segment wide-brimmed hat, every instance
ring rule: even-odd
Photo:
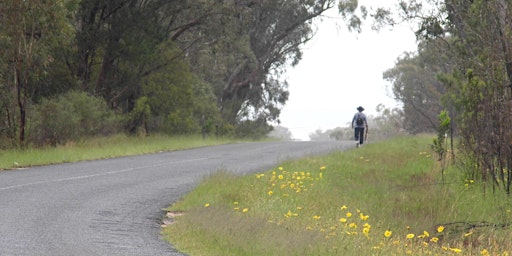
[[[359,111],[364,111],[364,108],[361,106],[360,106],[356,109]]]

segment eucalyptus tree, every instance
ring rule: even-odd
[[[462,115],[460,116],[464,151],[478,162],[477,167],[472,175],[485,180],[491,180],[497,185],[509,193],[511,192],[512,174],[507,170],[512,170],[512,118],[511,114],[512,104],[511,92],[512,76],[512,49],[510,43],[510,37],[512,33],[512,22],[509,18],[512,14],[512,2],[502,0],[476,1],[471,3],[454,1],[447,1],[446,7],[451,26],[449,31],[459,38],[455,45],[462,56],[460,64],[461,70],[447,81],[456,95],[456,106],[462,110]]]
[[[302,56],[301,46],[312,38],[314,34],[313,21],[324,12],[335,5],[335,1],[330,0],[314,1],[224,1],[223,5],[212,6],[217,9],[208,16],[208,25],[199,30],[195,31],[196,35],[202,35],[204,40],[197,44],[200,50],[192,51],[190,55],[194,70],[213,86],[219,108],[225,122],[235,126],[244,122],[251,122],[255,125],[265,125],[269,122],[278,120],[280,109],[285,103],[288,98],[287,84],[281,76],[286,68],[297,64]]]
[[[0,5],[0,43],[1,48],[0,57],[2,63],[0,73],[2,96],[2,126],[7,125],[11,135],[16,134],[21,145],[25,143],[26,135],[27,117],[33,94],[37,93],[37,89],[41,80],[45,78],[55,59],[54,53],[61,47],[69,45],[66,40],[70,35],[71,31],[66,18],[68,14],[65,5],[66,1],[53,1],[31,0],[26,1],[5,0]],[[12,128],[16,126],[18,131],[12,133]]]
[[[447,107],[446,100],[446,96],[447,90],[443,83],[438,79],[439,75],[445,74],[452,71],[454,61],[450,61],[445,48],[445,42],[441,40],[419,43],[418,53],[406,53],[397,59],[394,67],[384,72],[383,78],[391,82],[392,87],[392,91],[396,100],[402,103],[404,119],[404,129],[411,133],[433,132],[437,130],[438,123],[437,119],[440,112]]]
[[[498,187],[503,188],[507,193],[511,192],[512,175],[510,171],[512,167],[512,112],[511,90],[512,76],[512,50],[510,40],[512,33],[511,9],[512,2],[504,0],[477,0],[473,1],[451,0],[432,0],[428,1],[399,1],[401,18],[405,20],[413,20],[418,22],[417,38],[428,43],[435,41],[444,40],[446,53],[440,53],[435,56],[444,56],[448,53],[452,69],[438,76],[449,95],[449,103],[456,111],[454,118],[458,123],[458,133],[460,134],[462,151],[470,160],[466,170],[470,178],[490,180]],[[393,23],[394,19],[380,19]],[[425,7],[426,2],[429,7]]]
[[[174,1],[152,0],[148,1],[128,0],[93,0],[89,1],[81,1],[76,16],[76,54],[73,60],[74,73],[82,89],[106,99],[112,108],[129,116],[126,129],[133,132],[142,127],[148,132],[146,128],[171,132],[187,130],[193,133],[197,128],[183,129],[192,123],[191,118],[195,118],[198,124],[203,113],[197,113],[205,110],[203,101],[208,98],[209,91],[204,89],[204,83],[197,79],[186,63],[186,52],[193,44],[180,44],[179,40],[186,41],[187,32],[202,23],[206,14],[197,10],[211,10],[201,7],[206,4],[202,1],[178,0]],[[142,119],[139,114],[149,115]],[[183,127],[176,123],[183,122]],[[143,106],[144,111],[139,110]]]

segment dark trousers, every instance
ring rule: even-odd
[[[355,130],[355,140],[358,141],[359,139],[359,144],[361,144],[362,146],[364,139],[364,129],[366,128],[362,127],[356,127]]]

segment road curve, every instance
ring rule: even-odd
[[[162,209],[176,201],[195,186],[205,176],[221,169],[243,174],[267,170],[280,162],[309,155],[323,154],[336,150],[343,150],[353,146],[351,142],[261,142],[233,144],[146,155],[47,166],[0,172],[0,255],[76,256],[111,255],[182,255],[160,238],[160,224],[163,213]]]

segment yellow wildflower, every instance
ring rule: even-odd
[[[314,218],[312,219],[320,219],[321,217],[316,215],[312,217]]]
[[[347,219],[348,218],[352,217],[352,213],[351,212],[347,212],[346,215]]]
[[[273,191],[271,189],[269,192],[268,190],[268,195],[272,195],[273,193]]]
[[[247,208],[245,208],[241,211],[245,213],[248,212],[249,209]]]
[[[368,237],[370,230],[370,228],[368,227],[364,227],[363,230],[363,234]]]
[[[326,168],[326,166],[322,166],[321,165],[320,170],[325,170]]]
[[[210,205],[211,204],[207,203],[203,206],[206,208],[210,206]]]
[[[442,226],[438,226],[437,231],[438,233],[442,233],[443,232],[445,227],[441,225]]]
[[[436,243],[437,243],[439,239],[436,237],[432,237],[430,240],[431,242]]]
[[[450,248],[450,251],[457,253],[461,253],[463,251],[461,249],[457,248]]]
[[[340,207],[340,210],[344,210],[349,208],[345,205],[344,205]]]
[[[346,223],[347,221],[347,219],[345,218],[340,218],[339,222],[340,221],[342,223]]]
[[[415,237],[415,235],[411,233],[407,234],[406,238],[409,239],[411,239]]]
[[[392,231],[388,230],[387,230],[384,232],[384,236],[387,238],[391,237],[392,233]]]
[[[422,238],[429,237],[429,233],[426,231],[424,231],[422,235],[418,235],[418,238]]]
[[[485,249],[483,249],[480,253],[480,254],[485,256],[490,255],[488,251]]]

